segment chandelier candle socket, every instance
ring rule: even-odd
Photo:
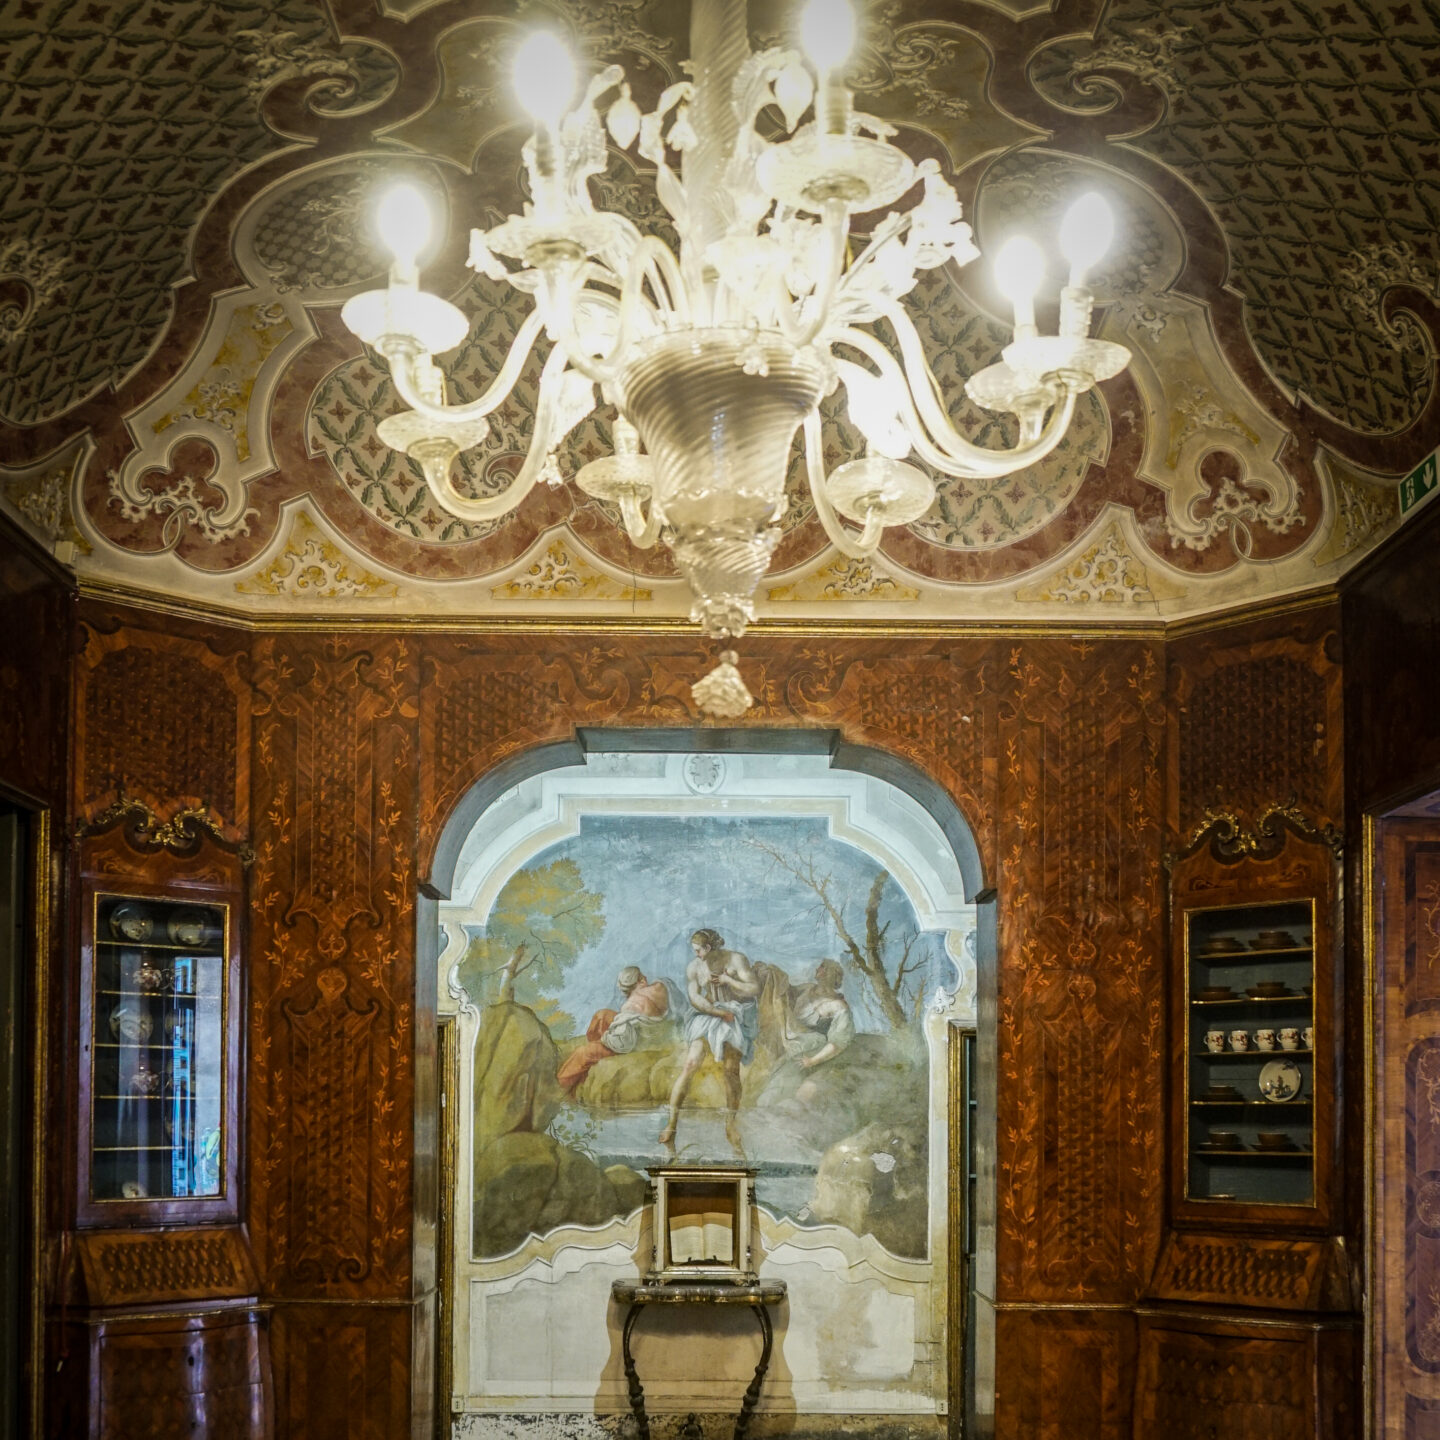
[[[580,489],[614,506],[637,547],[665,543],[693,591],[692,617],[714,638],[740,636],[755,617],[754,597],[780,535],[788,457],[797,430],[803,430],[810,494],[827,538],[847,558],[872,556],[888,526],[912,524],[934,503],[934,474],[965,479],[997,479],[1043,460],[1071,424],[1078,396],[1129,363],[1126,349],[1088,337],[1093,298],[1083,281],[1108,246],[1114,223],[1101,197],[1087,194],[1067,214],[1059,239],[1070,268],[1057,336],[1040,335],[1033,314],[1046,260],[1034,242],[1012,239],[1002,251],[999,280],[1015,311],[1015,335],[1000,361],[968,379],[965,391],[977,405],[1019,417],[1017,443],[1001,450],[976,445],[956,429],[903,302],[922,271],[979,257],[956,194],[932,159],[916,164],[892,140],[893,128],[856,110],[841,73],[855,42],[856,19],[845,0],[811,0],[799,23],[804,49],[749,50],[745,0],[696,0],[691,10],[691,79],[670,85],[643,116],[618,65],[590,77],[577,104],[575,63],[554,34],[532,34],[516,55],[516,94],[536,125],[523,153],[531,194],[523,212],[471,237],[470,266],[533,296],[535,304],[488,389],[468,404],[451,404],[432,356],[458,346],[469,327],[459,308],[418,288],[418,261],[429,242],[429,209],[418,191],[394,192],[381,204],[380,233],[394,256],[387,289],[353,297],[343,320],[387,361],[407,411],[383,421],[379,438],[417,462],[438,505],[465,522],[494,521],[519,507],[539,479],[562,484],[556,448],[602,401],[618,408],[613,455],[590,461],[574,478]],[[454,485],[453,459],[485,438],[489,415],[504,404],[542,335],[555,343],[541,371],[530,453],[509,484],[495,495],[468,497]],[[606,168],[607,138],[654,169],[657,193],[680,239],[677,252],[623,215],[595,209],[589,182]],[[818,406],[839,386],[867,453],[826,475]],[[696,690],[702,710],[732,716],[745,693],[727,658],[718,684]],[[852,247],[852,217],[868,217]]]

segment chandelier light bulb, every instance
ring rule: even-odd
[[[1109,250],[1114,238],[1115,224],[1112,208],[1099,193],[1091,191],[1083,195],[1069,207],[1060,225],[1059,240],[1061,251],[1070,266],[1069,286],[1078,287],[1084,284],[1087,274]]]
[[[854,47],[856,36],[856,22],[854,10],[848,0],[810,0],[801,17],[800,31],[803,49],[822,76],[845,65]]]
[[[1046,266],[1045,256],[1038,244],[1028,236],[1019,235],[1011,238],[1001,247],[995,263],[996,281],[1001,291],[1013,306],[1016,331],[1034,326],[1034,298],[1043,279]]]
[[[414,271],[419,256],[430,243],[433,229],[429,203],[418,188],[408,183],[400,183],[389,188],[380,200],[376,215],[376,227],[381,241],[392,254],[396,270],[403,273]]]
[[[521,105],[538,126],[555,129],[566,112],[576,87],[576,66],[568,48],[552,31],[533,31],[523,42],[516,54],[513,73],[515,93]]]

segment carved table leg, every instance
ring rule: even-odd
[[[642,1387],[634,1361],[631,1346],[631,1337],[634,1326],[644,1305],[638,1303],[632,1303],[627,1313],[622,1332],[622,1354],[625,1377],[627,1381],[629,1402],[636,1421],[638,1440],[650,1440],[650,1432]]]
[[[764,1304],[756,1304],[751,1307],[758,1317],[763,1337],[762,1352],[753,1377],[744,1395],[734,1431],[734,1440],[746,1440],[752,1415],[759,1398],[772,1353],[773,1339],[773,1329],[767,1308]]]

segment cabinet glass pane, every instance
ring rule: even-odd
[[[1314,910],[1310,900],[1189,911],[1184,916],[1188,997],[1186,1036],[1187,1198],[1246,1204],[1314,1205]]]
[[[220,1196],[222,1169],[227,907],[109,895],[96,896],[93,977],[91,1195],[94,1200],[136,1200]]]

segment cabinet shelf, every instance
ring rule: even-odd
[[[1231,1100],[1217,1100],[1193,1099],[1189,1102],[1192,1108],[1221,1108],[1225,1109],[1244,1108],[1253,1108],[1273,1113],[1311,1108],[1313,1103],[1308,1100],[1296,1100],[1280,1102],[1241,1099]]]
[[[1207,1161],[1221,1160],[1228,1161],[1289,1161],[1313,1159],[1313,1150],[1300,1148],[1288,1149],[1254,1149],[1216,1150],[1197,1146],[1192,1148],[1192,1156]]]
[[[1286,1005],[1295,1008],[1311,1009],[1313,996],[1302,994],[1280,996],[1240,996],[1217,999],[1192,998],[1191,1005],[1197,1008]]]
[[[1210,853],[1196,852],[1171,872],[1176,904],[1174,1016],[1182,1046],[1176,1060],[1174,1114],[1178,1133],[1187,1136],[1174,1155],[1177,1215],[1194,1202],[1205,1202],[1208,1224],[1216,1202],[1232,1207],[1234,1224],[1288,1223],[1303,1226],[1317,1224],[1316,1144],[1323,1146],[1329,1112],[1329,1075],[1325,1057],[1313,1044],[1260,1049],[1255,1039],[1263,1030],[1276,1042],[1283,1027],[1299,1042],[1303,1030],[1328,1024],[1329,1015],[1315,994],[1328,995],[1329,971],[1319,966],[1328,942],[1329,918],[1319,899],[1328,884],[1328,855],[1320,847],[1301,860],[1290,855],[1283,866],[1234,865]],[[1258,1093],[1258,1078],[1273,1061],[1299,1072],[1302,1098],[1274,1102]],[[1294,1147],[1264,1148],[1255,1135],[1270,1129],[1289,1134]],[[1228,1045],[1231,1030],[1248,1035],[1249,1048],[1237,1051]],[[1225,1048],[1213,1052],[1204,1044],[1208,1032],[1226,1035]],[[1211,1098],[1206,1087],[1229,1081],[1231,1098]],[[1286,988],[1283,994],[1247,993],[1267,984]],[[1204,1144],[1208,1130],[1220,1137],[1220,1148]],[[1267,891],[1267,875],[1284,876]],[[1289,944],[1255,944],[1271,937]]]
[[[144,941],[105,939],[97,939],[94,943],[100,947],[119,948],[134,951],[158,951],[177,954],[198,959],[223,957],[223,950],[217,942],[209,941],[199,945],[188,946],[154,941]]]

